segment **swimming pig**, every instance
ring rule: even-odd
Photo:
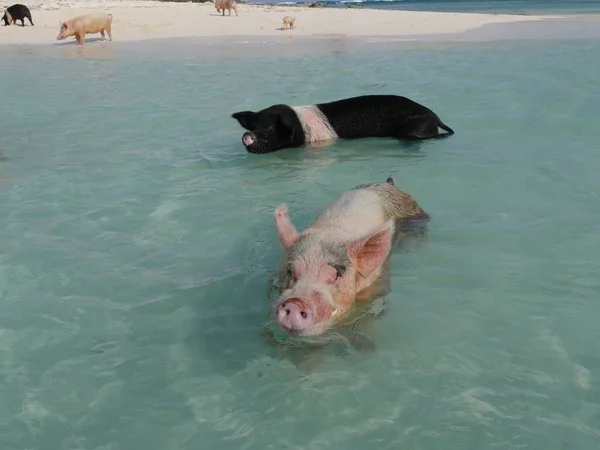
[[[217,11],[217,12],[221,12],[222,9],[222,14],[224,17],[225,13],[226,8],[228,11],[228,15],[231,15],[231,10],[235,10],[234,11],[237,17],[238,14],[237,9],[237,5],[235,1],[236,0],[214,0],[215,7]]]
[[[340,138],[349,139],[369,137],[386,137],[415,140],[444,137],[454,134],[453,130],[442,122],[438,116],[428,108],[405,97],[393,95],[366,95],[331,102],[305,106],[291,106],[284,104],[274,105],[257,112],[249,111],[236,112],[231,115],[247,132],[243,134],[242,141],[248,152],[260,154],[272,152],[285,148],[297,147],[309,143]],[[438,127],[448,132],[441,135]]]
[[[100,33],[103,41],[105,37],[103,33],[107,33],[110,41],[112,41],[111,29],[112,21],[112,14],[96,12],[73,18],[62,23],[60,27],[60,31],[56,39],[59,40],[63,40],[68,37],[75,36],[77,43],[83,45],[85,42],[85,34]]]
[[[273,311],[282,330],[292,334],[311,336],[322,334],[343,319],[357,301],[357,295],[366,290],[378,280],[391,249],[396,227],[403,222],[414,220],[428,220],[429,216],[409,194],[396,187],[391,176],[387,181],[360,185],[346,192],[328,206],[310,227],[301,232],[297,231],[290,219],[285,203],[275,210],[275,221],[279,239],[284,251],[281,274],[283,291],[275,303]]]
[[[33,27],[34,26],[31,15],[30,11],[27,6],[20,4],[15,4],[7,8],[1,20],[4,20],[5,26],[9,26],[11,24],[16,23],[17,20],[20,20],[22,24],[22,27],[24,27],[24,20],[26,17]]]

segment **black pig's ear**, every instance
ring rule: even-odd
[[[236,112],[231,115],[231,117],[237,120],[242,127],[250,131],[251,131],[255,128],[257,117],[257,113],[250,111],[239,111],[241,112]]]

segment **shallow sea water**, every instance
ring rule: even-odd
[[[0,49],[1,110],[0,220],[0,448],[8,450],[255,449],[597,449],[600,445],[600,192],[600,127],[599,40],[504,42],[354,51],[343,44],[312,54],[291,49],[202,53],[201,45],[177,46],[174,52],[155,51],[150,43],[132,45],[95,43],[86,59],[66,47]],[[370,349],[343,344],[293,353],[290,347],[273,345],[260,333],[269,309],[268,280],[281,257],[272,217],[275,207],[285,201],[298,228],[304,228],[336,195],[360,183],[383,180],[390,175],[433,216],[425,236],[398,244],[391,257],[391,286],[385,314],[369,324]],[[229,116],[233,111],[262,108],[275,103],[307,104],[367,93],[403,94],[434,109],[457,133],[451,138],[411,148],[392,140],[339,141],[323,148],[291,149],[267,155],[247,155],[240,142],[243,131]]]
[[[600,1],[596,0],[472,0],[339,0],[343,3],[354,3],[371,8],[386,9],[394,9],[418,11],[486,13],[531,14],[596,13],[600,12]]]

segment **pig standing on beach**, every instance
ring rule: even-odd
[[[305,144],[331,140],[339,138],[348,139],[371,137],[387,137],[399,139],[418,140],[446,137],[455,134],[453,130],[442,122],[432,110],[405,97],[394,95],[365,95],[331,102],[304,106],[292,106],[284,104],[277,104],[257,112],[249,111],[237,111],[231,115],[247,132],[242,135],[242,142],[248,152],[262,154],[276,151],[284,148],[297,147]],[[448,132],[441,135],[438,127]]]
[[[397,225],[405,221],[428,220],[429,216],[410,195],[394,186],[394,180],[390,177],[387,181],[360,185],[348,191],[328,206],[310,227],[301,232],[297,231],[290,219],[285,205],[279,206],[274,214],[279,238],[284,251],[282,277],[284,272],[283,290],[274,306],[274,313],[281,328],[291,334],[310,336],[321,334],[343,319],[357,300],[357,295],[367,289],[378,280],[391,249]]]
[[[223,11],[222,12],[223,17],[225,15],[225,11],[227,8],[229,15],[228,13],[229,17],[231,14],[231,10],[234,10],[236,16],[238,16],[237,7],[235,0],[214,0],[215,7],[218,13],[219,12]]]
[[[104,33],[107,33],[110,41],[112,41],[111,29],[112,21],[112,14],[97,12],[99,13],[92,13],[76,17],[61,24],[60,31],[56,39],[59,40],[63,40],[68,37],[75,36],[77,43],[83,45],[85,41],[85,34],[101,33],[101,40],[105,39]]]
[[[30,11],[27,6],[20,4],[15,4],[7,8],[1,20],[3,20],[6,27],[12,24],[16,24],[17,19],[21,21],[22,27],[24,27],[24,20],[26,17],[33,27],[34,26],[31,15]]]
[[[295,29],[295,18],[290,16],[285,16],[283,19],[283,28],[284,30],[288,28],[291,29]]]

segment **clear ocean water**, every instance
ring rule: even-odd
[[[532,14],[600,13],[600,0],[475,0],[318,0],[322,3],[326,3],[330,6],[345,7],[346,4],[354,4],[364,7],[380,9],[396,9],[414,11],[470,12],[475,13]],[[282,0],[273,2],[262,0],[248,0],[248,3],[306,3],[306,0]]]
[[[600,127],[600,40],[524,41],[422,45],[360,46],[326,40],[315,53],[291,44],[234,44],[238,51],[200,45],[93,43],[83,53],[73,46],[0,47],[0,135],[0,290],[0,447],[4,450],[364,449],[477,450],[487,449],[594,450],[600,447]],[[280,340],[273,344],[260,333],[269,307],[268,281],[281,256],[272,217],[275,207],[285,201],[297,226],[304,227],[336,196],[357,184],[384,179],[391,174],[432,216],[426,235],[398,244],[391,257],[391,287],[384,315],[370,322],[354,346],[339,340],[319,351]],[[261,156],[247,154],[239,142],[243,131],[229,115],[234,111],[260,108],[276,103],[307,104],[367,93],[404,94],[433,108],[457,132],[452,138],[411,148],[391,140],[341,141],[327,147],[292,149]]]

